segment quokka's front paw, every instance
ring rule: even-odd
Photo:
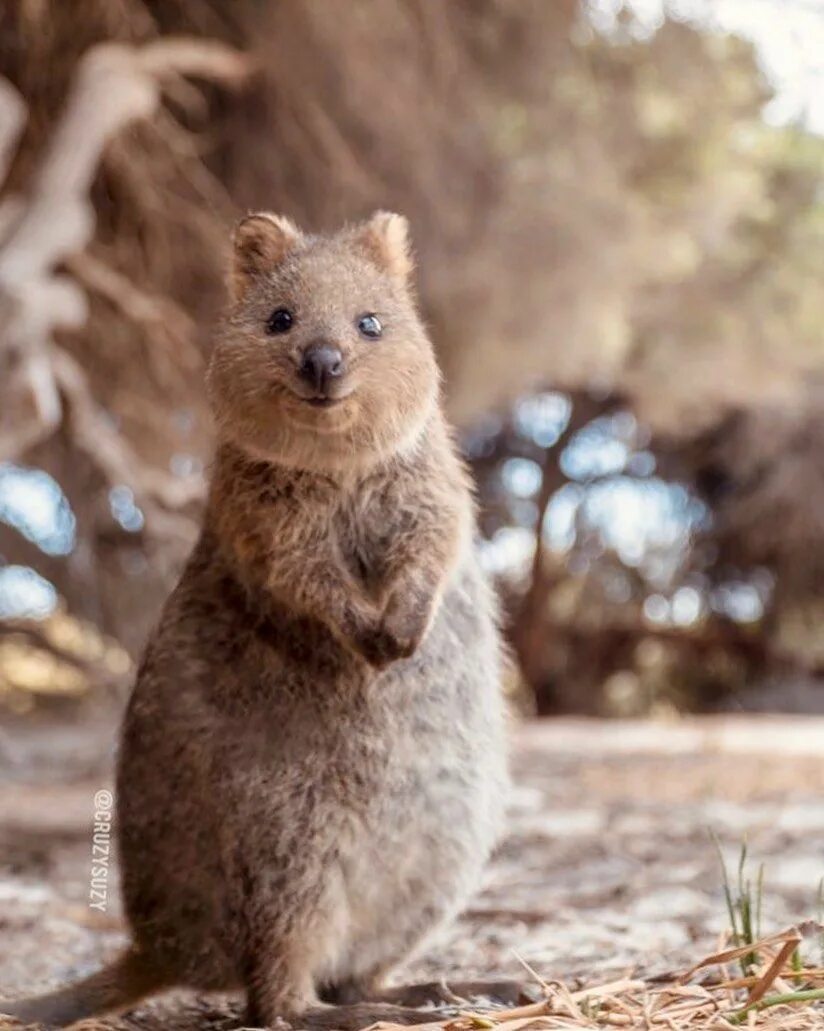
[[[399,637],[382,622],[378,627],[363,634],[358,641],[358,649],[369,664],[378,669],[384,668],[392,663],[401,659],[410,657],[416,649],[418,642]]]
[[[410,604],[411,599],[407,592],[395,591],[388,599],[383,615],[377,627],[365,635],[361,651],[373,667],[381,668],[395,661],[411,657],[416,652],[424,637],[429,624],[428,606],[425,610],[419,605]]]

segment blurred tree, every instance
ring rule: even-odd
[[[707,505],[711,517],[693,525],[666,590],[698,584],[707,598],[732,570],[768,569],[775,584],[767,637],[796,656],[798,609],[811,612],[810,571],[824,561],[813,484],[819,430],[812,379],[824,364],[817,278],[824,254],[819,178],[824,142],[798,128],[773,128],[761,118],[768,91],[749,44],[670,18],[652,35],[640,32],[627,11],[605,34],[585,3],[493,0],[356,0],[341,18],[338,1],[87,0],[71,5],[10,0],[0,12],[0,102],[23,134],[0,133],[0,167],[9,167],[0,204],[0,266],[13,238],[21,201],[30,205],[60,119],[97,45],[117,41],[112,75],[142,66],[151,83],[151,102],[109,131],[86,193],[94,221],[75,246],[53,249],[43,270],[74,290],[81,304],[41,342],[30,333],[1,339],[0,459],[47,474],[75,519],[70,546],[52,553],[5,510],[0,479],[0,551],[8,566],[40,571],[69,607],[136,652],[194,535],[211,439],[199,381],[219,305],[229,225],[244,208],[277,208],[316,229],[379,207],[399,207],[412,217],[420,260],[420,290],[445,369],[451,415],[472,434],[491,412],[500,424],[491,455],[475,455],[488,535],[510,526],[532,539],[534,557],[511,596],[514,641],[529,681],[549,705],[597,709],[610,676],[643,666],[636,651],[654,629],[663,648],[678,648],[680,670],[709,647],[738,672],[712,674],[710,687],[677,689],[678,704],[702,699],[750,674],[761,661],[736,625],[683,634],[648,620],[643,605],[661,585],[633,568],[585,522],[588,502],[577,505],[578,542],[566,551],[536,546],[562,491],[618,488],[565,474],[558,459],[586,426],[627,412],[651,439],[648,451]],[[511,404],[546,382],[573,398],[571,419],[551,449],[517,434]],[[501,494],[499,470],[512,457],[535,463],[540,475],[537,494],[527,499]],[[146,61],[146,53],[182,35],[198,41],[180,64]],[[622,627],[601,616],[606,582],[620,596]],[[229,49],[246,54],[255,72],[237,92],[241,66],[228,62]]]

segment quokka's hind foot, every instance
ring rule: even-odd
[[[512,1007],[536,1001],[541,997],[540,987],[527,982],[506,979],[500,980],[448,981],[444,980],[395,987],[382,990],[374,997],[379,1001],[406,1007],[439,1006],[460,1006],[465,1007],[467,1003],[480,1005],[487,1004],[504,1007]]]
[[[511,1007],[536,1001],[540,998],[540,986],[516,980],[500,980],[450,981],[444,980],[376,989],[371,984],[354,981],[345,981],[328,987],[320,994],[324,1002],[340,1007],[362,1002],[385,1003],[407,1008],[430,1007],[465,1007],[469,1005]]]
[[[408,1025],[428,1023],[438,1018],[433,1009],[425,1010],[382,1002],[359,1002],[348,1005],[316,1005],[304,1012],[300,1017],[290,1021],[293,1027],[308,1031],[358,1031],[378,1022]]]
[[[382,990],[376,999],[339,1005],[320,1005],[309,1007],[297,1021],[291,1021],[294,1027],[311,1031],[357,1031],[379,1022],[411,1026],[428,1023],[451,1016],[468,1006],[511,1007],[536,1001],[541,997],[538,986],[514,980],[446,982],[431,982]],[[343,985],[337,987],[340,995],[347,995],[347,987]],[[349,985],[348,991],[353,991],[355,986]]]

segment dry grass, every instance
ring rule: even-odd
[[[768,1031],[813,1031],[824,1027],[824,966],[801,965],[794,959],[803,940],[815,937],[821,942],[823,926],[814,921],[744,945],[723,949],[701,960],[685,972],[648,979],[624,979],[574,990],[562,982],[540,982],[546,998],[540,1002],[487,1014],[468,1010],[455,1017],[416,1026],[418,1031],[470,1031],[493,1028],[497,1031],[549,1031],[566,1028],[614,1028],[639,1029],[663,1028],[672,1031],[731,1031],[738,1027],[751,1027]],[[730,965],[754,955],[753,974],[739,977]],[[400,1031],[400,1025],[380,1024],[381,1031]]]

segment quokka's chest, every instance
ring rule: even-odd
[[[330,520],[329,531],[333,537],[336,549],[344,561],[356,575],[367,580],[374,575],[379,575],[380,570],[393,543],[404,530],[404,522],[400,508],[392,505],[390,500],[381,496],[370,495],[361,499],[353,499],[338,507]]]

